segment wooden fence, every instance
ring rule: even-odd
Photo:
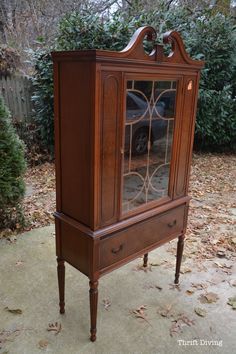
[[[8,77],[0,77],[0,93],[3,97],[5,102],[11,113],[13,120],[17,122],[29,122],[32,120],[32,116],[33,106],[31,101],[32,91],[32,84],[29,78],[25,76],[15,75]]]

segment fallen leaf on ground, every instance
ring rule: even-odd
[[[14,236],[11,236],[7,237],[7,241],[8,240],[10,244],[12,244],[16,243],[17,240],[16,236],[12,235]]]
[[[190,320],[186,315],[182,314],[175,320],[173,320],[173,323],[170,329],[170,335],[172,336],[176,334],[184,332],[183,331],[183,327],[186,326],[191,326],[195,324],[194,320]]]
[[[18,261],[14,264],[17,266],[19,266],[23,265],[24,262],[22,261]]]
[[[202,290],[207,288],[209,286],[207,284],[199,283],[191,283],[191,286],[195,288],[197,289],[195,290]]]
[[[236,296],[229,298],[227,304],[230,304],[228,305],[232,306],[233,310],[236,310]]]
[[[188,289],[187,291],[186,289],[186,294],[189,295],[190,295],[194,294],[194,290]]]
[[[175,314],[174,313],[172,309],[173,305],[174,304],[169,304],[171,305],[166,305],[165,307],[161,308],[158,309],[157,312],[159,314],[163,317],[168,318],[174,317]]]
[[[198,308],[194,308],[195,313],[199,316],[201,317],[205,317],[207,313],[207,311],[205,309],[197,307]]]
[[[48,345],[50,343],[46,340],[40,340],[38,344],[41,349],[45,349]]]
[[[236,287],[236,280],[230,280],[229,282],[230,286]]]
[[[217,251],[216,256],[217,254],[217,257],[221,258],[225,258],[226,256],[225,252],[220,250],[221,251]]]
[[[216,261],[214,261],[214,263],[217,267],[222,268],[223,268],[223,264],[220,263]]]
[[[145,267],[142,265],[138,265],[134,267],[133,270],[136,271],[144,271],[145,272],[152,271],[152,269],[151,265],[149,265],[146,267]]]
[[[202,294],[200,295],[199,299],[201,303],[211,303],[215,302],[219,299],[218,295],[212,292],[208,292],[210,293]]]
[[[15,328],[8,330],[4,330],[0,332],[0,349],[2,349],[4,344],[8,341],[10,341],[14,340],[14,338],[20,334],[23,329],[21,328]]]
[[[156,288],[161,291],[163,288],[161,286],[157,285],[155,285],[155,289]]]
[[[24,312],[20,309],[10,309],[9,307],[5,307],[5,310],[11,313],[16,314],[21,314]]]
[[[154,284],[144,284],[143,287],[145,289],[157,289],[161,291],[163,288],[161,286]]]
[[[47,330],[48,331],[54,331],[56,336],[59,332],[60,332],[62,327],[60,322],[56,322],[54,323],[49,323]]]
[[[224,269],[222,268],[231,269],[233,265],[232,264],[228,265],[224,263],[223,264],[215,261],[214,264],[216,264],[218,267]]]
[[[193,271],[189,268],[187,267],[182,267],[181,271],[179,272],[182,274],[188,273]]]
[[[181,314],[179,319],[180,319],[186,324],[189,326],[196,324],[195,323],[195,321],[188,318],[186,315],[182,314]]]
[[[136,309],[131,311],[131,313],[135,315],[136,318],[140,318],[147,322],[149,325],[150,323],[147,318],[145,312],[147,310],[147,306],[146,305],[142,305]]]
[[[155,267],[156,266],[160,266],[166,263],[167,262],[169,261],[163,260],[165,261],[160,261],[150,262],[150,265]]]
[[[108,299],[104,299],[103,302],[104,307],[107,311],[111,305],[111,301]]]

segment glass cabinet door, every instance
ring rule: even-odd
[[[170,165],[174,124],[176,100],[176,81],[150,80],[139,81],[131,80],[127,81],[126,100],[125,125],[123,173],[122,214],[131,211],[150,202],[157,201],[164,197],[168,196],[168,189],[170,173]]]

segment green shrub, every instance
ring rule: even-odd
[[[195,140],[195,148],[210,149],[216,151],[225,150],[225,149],[234,151],[236,147],[236,102],[235,98],[236,88],[235,76],[236,70],[235,59],[236,53],[235,26],[231,19],[221,14],[217,14],[213,17],[208,11],[205,14],[197,18],[191,26],[189,38],[185,41],[192,57],[201,56],[205,59],[205,67],[202,71],[201,75]]]
[[[47,147],[50,153],[53,153],[54,139],[53,110],[53,68],[50,53],[51,50],[91,49],[93,48],[104,49],[121,50],[128,41],[134,30],[134,21],[127,23],[118,16],[114,15],[113,19],[104,21],[99,16],[93,15],[84,15],[74,12],[64,17],[59,25],[59,34],[55,44],[55,48],[39,49],[33,53],[33,60],[35,63],[35,74],[33,79],[34,93],[32,97],[35,107],[35,117],[38,125],[41,138],[42,147]]]
[[[33,54],[33,59],[35,63],[35,74],[32,80],[34,93],[32,97],[34,104],[35,115],[35,120],[39,137],[39,141],[42,149],[47,149],[49,153],[53,154],[54,144],[54,136],[53,113],[53,66],[49,50],[41,49],[37,49]]]
[[[236,151],[236,105],[235,98],[232,97],[232,88],[229,84],[221,90],[201,89],[199,91],[198,112],[196,124],[195,139],[195,148],[200,149],[210,149],[216,151]]]
[[[148,24],[156,28],[159,35],[157,41],[160,41],[162,35],[165,31],[173,29],[181,33],[187,50],[194,59],[205,59],[206,65],[202,72],[200,84],[200,96],[198,107],[195,141],[195,148],[214,150],[234,149],[236,137],[235,118],[236,104],[235,100],[236,88],[236,62],[235,27],[230,17],[219,13],[215,14],[212,10],[192,11],[185,7],[173,7],[167,10],[164,1],[162,7],[159,11],[146,12],[142,11],[131,14],[114,13],[112,18],[103,19],[97,15],[83,15],[79,13],[73,13],[65,16],[60,22],[58,36],[55,42],[54,50],[90,49],[95,48],[101,49],[120,50],[125,47],[136,28]],[[53,96],[52,63],[49,53],[49,49],[35,52],[36,66],[36,74],[34,78],[35,93],[33,97],[36,108],[36,114],[41,133],[41,139],[44,145],[51,151],[53,150]]]
[[[236,102],[235,98],[236,92],[236,36],[235,25],[233,21],[230,17],[220,13],[215,13],[214,9],[210,10],[206,9],[199,11],[192,12],[187,8],[178,7],[165,13],[155,12],[151,14],[141,14],[144,23],[144,18],[155,27],[155,23],[161,23],[159,30],[160,35],[167,30],[174,29],[180,32],[184,42],[186,50],[192,58],[205,60],[205,66],[202,70],[201,75],[198,106],[195,135],[195,149],[201,149],[215,151],[229,150],[236,151]]]
[[[20,202],[24,194],[25,186],[24,187],[23,174],[26,168],[24,157],[24,146],[18,137],[12,125],[9,112],[4,104],[2,97],[0,97],[0,170],[0,229],[7,227],[14,229],[17,223],[22,223],[23,219]]]

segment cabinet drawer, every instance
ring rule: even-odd
[[[184,225],[184,216],[185,206],[183,205],[154,217],[134,225],[113,235],[107,237],[100,241],[100,270],[127,257],[142,250],[147,247],[164,240],[167,238],[178,236],[182,232]]]

